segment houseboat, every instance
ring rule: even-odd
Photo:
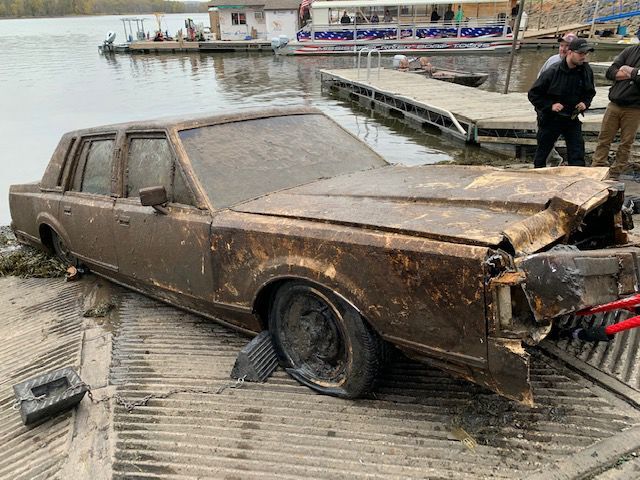
[[[513,38],[512,31],[514,1],[478,0],[458,0],[455,4],[448,0],[318,0],[311,3],[309,22],[296,33],[296,38],[289,41],[282,38],[273,38],[272,46],[276,54],[299,55],[353,54],[364,48],[390,54],[403,53],[465,52],[472,51],[508,51]]]

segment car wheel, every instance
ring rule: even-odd
[[[56,233],[52,231],[52,242],[54,251],[57,257],[66,265],[76,265],[76,260],[67,246],[61,237]]]
[[[282,363],[293,378],[321,393],[347,398],[353,398],[363,395],[372,389],[380,364],[381,340],[366,324],[358,312],[344,301],[322,289],[300,282],[290,282],[279,288],[272,303],[269,316],[269,327],[275,348]]]

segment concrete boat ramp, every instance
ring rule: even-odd
[[[317,395],[279,370],[264,384],[246,383],[239,386],[228,377],[237,352],[248,339],[215,324],[87,275],[71,284],[59,279],[0,278],[0,339],[0,479],[201,479],[205,478],[250,479],[372,478],[383,479],[429,478],[434,479],[525,478],[550,479],[589,478],[604,480],[640,477],[640,412],[637,401],[640,390],[638,335],[633,332],[595,348],[564,341],[533,349],[532,381],[537,401],[535,408],[526,408],[473,385],[400,357],[389,364],[375,393],[369,398],[352,401]],[[13,406],[12,385],[65,365],[75,367],[84,381],[92,385],[94,403],[86,396],[75,410],[27,428]],[[592,379],[583,373],[588,367],[624,385],[623,389]],[[113,307],[106,317],[85,317],[106,302]],[[570,357],[573,363],[563,362],[562,355]]]
[[[514,154],[519,154],[519,147],[536,145],[536,114],[525,93],[501,94],[432,79],[420,74],[386,69],[359,69],[321,70],[320,75],[323,88],[360,103],[367,108],[373,108],[392,116],[404,118],[417,125],[435,127],[448,134],[463,141]],[[608,87],[599,87],[590,111],[582,118],[586,141],[596,141],[607,102]]]

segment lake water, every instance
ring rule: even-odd
[[[269,53],[180,54],[100,56],[97,48],[109,30],[117,33],[116,43],[124,40],[121,16],[104,16],[45,19],[0,20],[0,141],[1,145],[0,210],[0,226],[9,223],[8,185],[39,179],[61,135],[69,130],[125,121],[197,113],[253,109],[266,106],[315,105],[392,162],[412,164],[475,158],[489,160],[490,154],[450,140],[435,133],[419,132],[396,121],[387,119],[322,93],[316,71],[322,68],[354,67],[353,57],[276,57]],[[472,55],[438,56],[433,60],[437,66],[482,71],[491,74],[483,89],[503,90],[509,55]],[[511,87],[511,91],[525,91],[530,87],[540,66],[555,50],[525,51],[515,59]],[[162,26],[172,33],[183,26],[186,14],[166,15]],[[605,61],[613,58],[614,52],[596,52],[592,60]],[[188,15],[196,21],[208,25],[208,15]],[[153,16],[143,16],[149,29],[156,24]]]

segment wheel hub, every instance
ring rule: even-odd
[[[300,345],[301,347],[301,355],[305,360],[314,357],[327,361],[335,361],[339,353],[339,344],[340,340],[333,316],[329,310],[325,308],[321,311],[313,311],[307,312],[300,317],[300,324],[303,334]]]
[[[309,295],[299,298],[289,305],[287,319],[284,325],[286,344],[294,364],[311,372],[318,377],[327,379],[334,379],[342,370],[345,364],[344,351],[344,340],[338,326],[339,321],[334,310],[321,299]]]

